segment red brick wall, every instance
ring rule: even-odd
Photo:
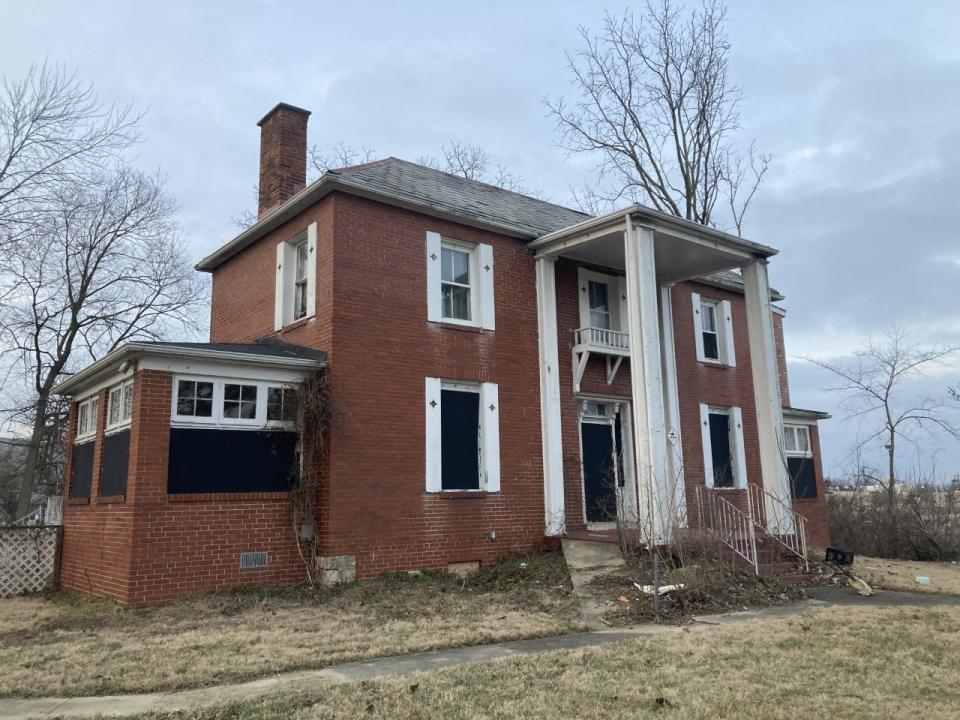
[[[788,379],[783,322],[784,316],[778,313],[773,313],[773,324],[775,340],[778,371],[782,405],[786,407],[790,407],[789,379]]]

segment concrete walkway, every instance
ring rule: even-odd
[[[872,598],[862,598],[849,588],[817,588],[810,593],[817,598],[792,606],[726,614],[694,617],[692,626],[648,625],[624,629],[582,633],[470,647],[466,647],[342,664],[324,669],[292,672],[249,682],[175,692],[74,698],[0,699],[0,720],[25,720],[29,718],[69,718],[118,717],[150,712],[188,711],[243,700],[250,700],[277,692],[316,691],[326,686],[443,669],[505,658],[597,646],[630,639],[646,639],[678,632],[701,631],[717,626],[769,620],[793,616],[828,606],[852,604],[873,606],[960,604],[960,597],[926,594],[880,591]]]
[[[618,544],[614,543],[564,538],[562,542],[562,549],[574,590],[580,602],[582,616],[588,627],[595,629],[603,629],[603,624],[599,621],[605,610],[588,587],[591,580],[616,571],[626,571],[626,566]]]

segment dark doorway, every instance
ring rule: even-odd
[[[615,520],[617,507],[616,490],[615,454],[613,426],[608,423],[582,422],[581,429],[582,455],[586,517],[587,522],[611,522]]]
[[[713,472],[713,488],[730,488],[734,487],[730,437],[730,418],[728,414],[711,412],[709,416],[711,448]]]

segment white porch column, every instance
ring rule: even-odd
[[[634,228],[632,218],[627,214],[625,237],[626,278],[633,417],[634,448],[636,455],[636,480],[640,511],[645,533],[651,545],[668,542],[673,523],[670,513],[673,496],[667,476],[665,417],[657,301],[658,289],[655,266],[653,229],[648,227]]]
[[[763,488],[787,507],[791,507],[791,497],[789,476],[783,454],[783,418],[767,268],[766,260],[756,260],[740,268],[744,282],[750,354],[757,418]],[[772,529],[778,517],[783,531],[783,514],[769,498],[766,504],[767,529]]]
[[[547,257],[536,258],[536,279],[541,407],[541,427],[544,481],[545,523],[545,535],[558,536],[565,532],[565,522],[561,420],[555,273],[555,259]]]
[[[663,389],[666,429],[666,476],[672,487],[672,505],[670,517],[675,518],[678,527],[687,526],[686,497],[684,478],[678,387],[672,306],[672,285],[665,285],[660,288],[660,320],[661,348],[663,368]]]

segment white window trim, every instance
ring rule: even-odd
[[[173,376],[171,404],[171,426],[216,428],[220,427],[234,429],[292,429],[295,425],[293,421],[267,421],[267,397],[269,388],[274,387],[297,390],[299,385],[294,383],[245,378],[198,375],[178,374]],[[209,382],[213,384],[212,402],[213,401],[212,413],[210,417],[201,417],[177,414],[177,395],[179,381],[202,382]],[[224,390],[226,384],[248,385],[257,387],[257,407],[255,419],[235,418],[228,418],[223,415]]]
[[[132,404],[133,380],[131,379],[120,384],[110,387],[107,394],[108,401],[107,414],[107,422],[105,428],[105,434],[110,434],[122,431],[130,427],[132,419]],[[111,423],[110,419],[112,415],[114,400],[113,393],[118,390],[121,405],[120,418],[117,422]],[[124,400],[124,394],[129,391],[131,394],[131,414],[127,417],[123,417]]]
[[[94,440],[96,436],[99,423],[99,396],[96,395],[78,403],[77,410],[77,426],[74,444],[80,444]],[[82,434],[80,425],[81,413],[85,410],[90,421],[86,430]]]
[[[430,230],[426,234],[427,294],[427,320],[433,322],[495,330],[494,261],[492,244],[472,244],[443,236]],[[470,271],[470,292],[471,320],[443,317],[442,286],[442,251],[444,247],[469,253]]]
[[[712,453],[712,443],[710,435],[709,414],[724,414],[730,417],[730,445],[733,481],[733,488],[715,488],[719,490],[746,490],[747,482],[743,420],[741,407],[729,407],[713,406],[701,403],[699,407],[700,411],[701,435],[705,475],[704,479],[706,487],[714,489],[714,479]]]
[[[785,431],[784,446],[784,450],[787,457],[813,458],[813,452],[810,434],[810,426],[805,424],[797,424],[788,422],[784,424]],[[786,447],[786,429],[790,429],[795,433],[802,430],[806,437],[807,451],[797,449],[791,450]]]
[[[318,226],[315,222],[310,224],[306,230],[289,239],[278,243],[276,249],[275,298],[275,308],[274,329],[279,330],[291,324],[316,316],[317,275],[317,244]],[[299,318],[294,318],[294,306],[296,294],[296,247],[303,243],[307,242],[307,273],[306,314]]]
[[[627,318],[625,310],[625,278],[618,276],[610,275],[579,267],[578,274],[580,328],[592,327],[591,322],[589,295],[589,282],[607,284],[608,306],[610,326],[609,330],[616,332],[626,332],[626,322]]]
[[[696,357],[699,362],[721,366],[736,367],[734,335],[733,331],[732,306],[729,300],[719,300],[704,297],[697,293],[692,293],[693,321],[695,337]],[[715,315],[718,352],[719,358],[706,358],[703,340],[703,322],[702,307],[705,303],[713,306]]]
[[[496,493],[500,491],[500,473],[499,410],[498,387],[495,383],[465,382],[426,377],[425,398],[426,419],[425,432],[426,456],[425,460],[426,480],[426,492],[431,493],[460,493],[469,492]],[[476,392],[480,395],[478,417],[479,469],[480,487],[476,489],[442,489],[442,390],[455,390],[469,392]]]

